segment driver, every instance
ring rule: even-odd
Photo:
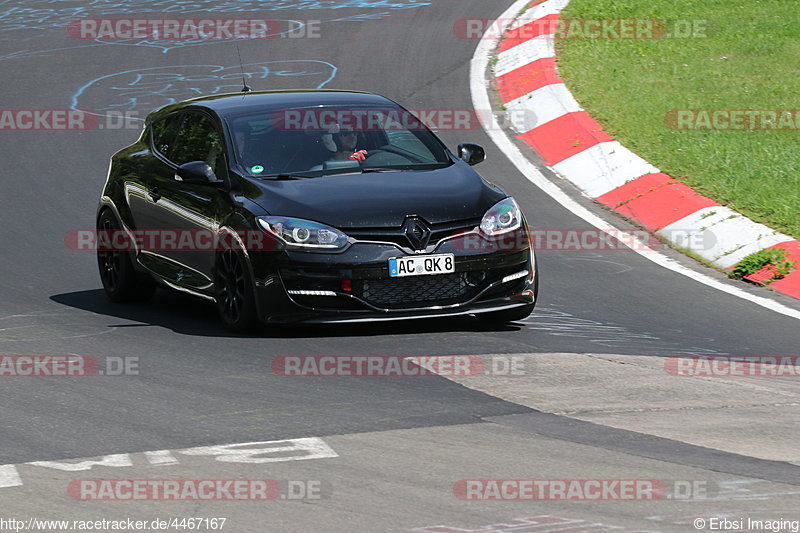
[[[258,147],[251,137],[250,130],[242,128],[234,130],[234,137],[237,156],[244,167],[253,173],[261,173],[265,170],[264,165],[260,160],[260,155]]]
[[[325,147],[334,154],[330,160],[354,160],[360,163],[365,161],[368,154],[368,150],[357,150],[358,134],[349,127],[343,127],[337,124],[327,133],[322,135],[322,141]]]

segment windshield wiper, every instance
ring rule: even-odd
[[[319,177],[320,176],[309,175],[301,173],[280,173],[280,174],[261,176],[260,179],[288,180],[295,179],[307,179]]]
[[[373,167],[367,168],[362,168],[360,173],[369,173],[392,172],[396,172],[402,170],[406,170],[404,169],[391,168]]]
[[[394,172],[413,171],[420,171],[435,170],[440,168],[444,168],[448,165],[439,163],[432,163],[428,164],[418,164],[400,165],[392,167],[372,167],[362,168],[360,172],[364,173]]]

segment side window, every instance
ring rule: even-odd
[[[152,134],[153,148],[163,156],[169,158],[170,152],[176,139],[183,115],[179,114],[173,114],[154,122],[152,126]]]
[[[191,161],[206,161],[220,178],[224,167],[223,145],[220,134],[209,117],[203,113],[195,112],[185,113],[185,117],[180,126],[174,146],[169,154],[169,159],[176,164],[180,165]]]

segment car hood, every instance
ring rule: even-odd
[[[270,215],[304,218],[340,228],[377,227],[400,227],[408,215],[417,215],[432,224],[479,218],[495,203],[507,196],[502,190],[487,183],[473,170],[465,164],[457,163],[446,168],[426,171],[404,171],[338,175],[296,180],[252,180],[262,192],[256,200]]]

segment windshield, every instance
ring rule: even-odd
[[[245,173],[264,178],[297,174],[309,177],[378,169],[399,170],[425,170],[447,166],[452,164],[444,146],[416,117],[400,107],[316,106],[266,111],[234,117],[228,120],[233,140],[233,158]]]

